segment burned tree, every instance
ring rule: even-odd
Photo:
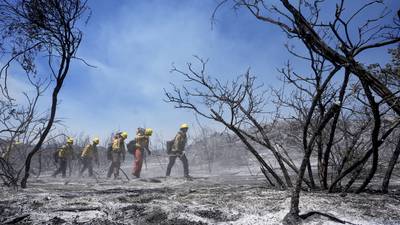
[[[297,173],[298,171],[295,165],[275,148],[264,129],[265,119],[265,90],[262,89],[262,85],[258,85],[255,81],[255,77],[251,75],[249,71],[230,82],[224,82],[212,78],[206,74],[206,61],[196,57],[200,64],[200,69],[196,70],[192,64],[188,63],[188,72],[173,68],[172,72],[178,73],[183,76],[187,84],[180,88],[175,85],[172,92],[166,92],[167,100],[165,101],[175,104],[175,108],[184,108],[192,110],[203,117],[212,120],[216,121],[222,124],[239,138],[250,152],[254,155],[260,164],[263,171],[272,186],[277,185],[281,187],[291,187],[292,184],[287,167],[288,166]],[[279,164],[284,180],[274,170],[271,166],[267,164],[255,148],[254,143],[257,143],[267,148],[273,155]],[[270,175],[274,179],[269,179]]]
[[[0,157],[1,171],[0,177],[2,178],[4,184],[16,186],[20,176],[23,166],[20,160],[26,158],[27,149],[35,142],[37,141],[41,133],[44,129],[47,118],[47,111],[38,112],[37,107],[39,100],[47,89],[49,84],[49,80],[34,79],[29,76],[26,78],[28,88],[21,93],[10,93],[8,89],[9,88],[8,79],[8,71],[11,61],[9,61],[1,68],[0,75],[0,109],[1,113],[0,120],[0,139],[2,142],[0,145],[1,153]]]
[[[366,54],[372,50],[395,44],[400,42],[400,23],[398,13],[388,10],[382,1],[369,1],[360,3],[359,7],[349,11],[344,0],[334,1],[335,7],[331,7],[332,1],[299,1],[292,3],[287,0],[272,2],[265,0],[223,0],[217,8],[228,3],[232,3],[235,9],[246,9],[260,21],[279,27],[287,36],[289,40],[302,43],[306,51],[312,57],[322,58],[330,67],[342,72],[333,74],[345,74],[341,87],[337,89],[338,96],[333,95],[338,101],[334,104],[327,104],[328,107],[320,107],[321,99],[324,95],[329,96],[324,88],[318,87],[311,92],[312,104],[307,109],[302,137],[305,154],[298,178],[293,192],[290,211],[285,219],[286,224],[296,224],[300,221],[299,210],[299,195],[305,170],[310,167],[309,158],[314,147],[314,141],[319,151],[319,175],[322,187],[331,191],[335,188],[336,183],[350,173],[356,178],[368,160],[372,155],[372,165],[362,185],[358,188],[357,192],[363,191],[375,174],[379,158],[379,149],[385,140],[398,125],[397,118],[382,130],[382,115],[393,112],[395,118],[400,116],[400,96],[397,88],[387,83],[360,62],[360,54]],[[366,126],[372,141],[368,143],[372,146],[352,165],[344,165],[351,164],[345,157],[339,167],[341,171],[329,187],[327,179],[329,163],[333,161],[332,156],[333,148],[337,148],[338,133],[342,132],[346,133],[350,129],[343,129],[339,125],[348,114],[355,116],[369,114],[373,116],[367,118],[371,123]],[[359,105],[343,113],[344,102],[349,95],[349,80],[356,89],[354,99],[357,99]],[[358,146],[362,130],[354,136],[354,146]],[[327,134],[328,143],[322,143],[322,136]],[[393,15],[392,21],[385,24],[385,19]],[[306,83],[308,78],[301,76],[297,78]],[[297,86],[302,93],[308,91]],[[313,113],[317,106],[319,113]],[[347,186],[352,186],[352,178]],[[356,152],[352,149],[346,153]],[[315,123],[313,118],[318,115]],[[310,64],[313,70],[315,64]],[[367,111],[357,111],[363,108]],[[312,174],[309,169],[310,179]],[[330,19],[327,15],[331,15]]]
[[[383,4],[382,1],[371,1],[364,3],[356,10],[348,15],[345,14],[345,0],[337,1],[334,17],[331,21],[324,21],[320,14],[325,1],[300,1],[296,6],[287,0],[280,0],[281,5],[269,4],[268,1],[260,0],[233,0],[235,3],[235,7],[245,7],[259,20],[280,27],[288,36],[291,40],[295,38],[301,40],[305,47],[309,50],[324,57],[332,63],[346,69],[360,79],[368,83],[372,90],[388,104],[396,113],[400,115],[400,110],[399,97],[394,93],[361,64],[357,59],[360,54],[372,49],[394,44],[400,42],[400,36],[398,32],[400,26],[400,22],[397,14],[393,19],[392,24],[383,24],[382,19],[389,16],[391,12],[384,8],[380,14],[374,18],[362,18],[366,22],[360,25],[354,23],[354,19],[362,16],[363,12],[372,7],[377,7]],[[351,33],[354,28],[358,31]],[[267,14],[271,11],[271,15]]]
[[[371,141],[375,139],[373,137],[378,137],[388,129],[389,135],[392,131],[391,126],[398,126],[392,121],[386,121],[384,125],[372,133],[374,121],[378,122],[382,118],[394,116],[389,113],[391,109],[381,109],[379,115],[375,113],[375,117],[371,116],[381,104],[370,98],[371,94],[367,88],[363,89],[362,83],[356,79],[350,77],[350,73],[347,70],[343,71],[343,79],[342,83],[334,82],[332,78],[341,74],[337,66],[327,64],[326,60],[322,56],[315,55],[310,52],[308,56],[296,54],[292,53],[303,60],[309,61],[312,69],[311,75],[300,74],[295,72],[289,63],[285,69],[279,70],[283,76],[284,88],[281,90],[287,90],[289,91],[274,90],[276,98],[274,101],[278,108],[287,108],[290,113],[279,117],[283,120],[303,128],[303,135],[298,135],[296,140],[298,148],[302,148],[306,152],[308,141],[313,135],[318,127],[318,123],[323,119],[327,111],[327,106],[336,102],[338,103],[341,109],[336,112],[333,119],[314,141],[314,152],[317,152],[318,176],[321,189],[338,190],[342,189],[335,186],[338,183],[331,181],[333,185],[329,185],[328,174],[332,177],[336,175],[341,175],[343,169],[347,168],[351,161],[362,157],[365,146],[374,144],[365,138],[371,132]],[[312,170],[307,166],[309,177],[313,176]],[[349,184],[341,191],[347,191],[352,186]],[[358,193],[366,187],[365,185],[360,187]],[[375,171],[377,165],[375,160],[375,168],[371,171]],[[371,181],[371,177],[365,181],[367,182]],[[332,167],[331,171],[328,170],[328,166]],[[381,81],[386,85],[387,81]]]
[[[14,65],[18,63],[28,76],[34,77],[39,76],[49,77],[55,84],[52,91],[51,109],[44,129],[35,145],[26,158],[24,176],[21,181],[21,187],[25,188],[30,174],[30,167],[32,158],[40,149],[51,129],[55,120],[58,101],[58,95],[68,74],[72,59],[78,59],[76,53],[82,39],[82,33],[78,27],[81,19],[87,9],[86,1],[76,0],[22,0],[14,1],[2,0],[0,3],[0,13],[2,16],[0,23],[3,41],[3,48],[10,57],[10,59],[3,71],[3,76],[7,76],[8,72],[8,67],[13,63]],[[38,56],[44,56],[49,69],[42,73],[50,75],[43,75],[35,68],[35,63],[41,62]]]

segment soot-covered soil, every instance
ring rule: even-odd
[[[289,192],[267,188],[262,177],[236,176],[216,176],[212,177],[195,177],[192,181],[181,178],[151,178],[134,180],[80,179],[67,179],[44,177],[31,181],[29,189],[21,190],[15,190],[3,189],[1,194],[0,209],[0,223],[15,222],[20,218],[19,224],[159,224],[171,225],[192,224],[279,224],[288,209],[290,199]],[[301,212],[316,210],[330,214],[354,224],[400,224],[400,198],[392,195],[384,195],[366,194],[341,196],[337,194],[328,195],[324,193],[303,193],[302,198]],[[307,220],[304,224],[335,224],[325,218],[314,216]]]

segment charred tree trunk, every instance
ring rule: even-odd
[[[308,134],[308,130],[311,123],[312,117],[315,109],[322,95],[329,83],[332,78],[340,69],[340,67],[336,66],[329,74],[321,86],[317,91],[314,97],[313,98],[312,103],[309,109],[303,130],[303,147],[306,155],[308,154],[307,151],[308,148],[313,146],[315,144],[307,141]],[[306,163],[306,167],[304,169],[308,168],[308,173],[310,181],[311,187],[311,188],[315,188],[315,183],[313,177],[311,165],[309,159],[304,163]],[[322,133],[321,135],[322,130],[318,132],[315,133],[321,137]],[[303,177],[304,173],[302,176]]]
[[[324,163],[322,159],[323,159],[323,149],[322,136],[319,136],[317,142],[316,140],[318,152],[318,161],[317,159],[318,165],[317,164],[318,170],[318,174],[319,182],[321,187],[324,187],[324,182],[323,184],[324,176],[323,178],[324,173],[323,169],[324,167],[323,163]]]
[[[25,174],[20,183],[22,188],[27,188],[27,181],[30,175],[30,171],[31,161],[33,157],[40,149],[51,129],[53,125],[55,118],[57,109],[58,99],[58,95],[60,91],[63,84],[65,78],[68,72],[70,63],[71,57],[67,51],[70,48],[64,50],[59,71],[59,76],[56,82],[55,88],[53,89],[51,106],[50,117],[45,129],[42,134],[38,142],[34,147],[27,157],[25,163]]]
[[[339,118],[341,109],[335,115],[332,122],[329,138],[326,149],[324,153],[322,167],[322,185],[323,189],[327,189],[328,187],[328,181],[327,183],[328,175],[328,170],[329,160],[334,139],[337,125]],[[346,69],[343,83],[339,93],[339,99],[340,109],[342,107],[346,90],[348,83],[350,75],[350,72]]]
[[[280,167],[284,176],[286,183],[287,187],[291,187],[293,186],[291,181],[290,176],[283,162],[282,157],[271,143],[264,129],[263,128],[258,121],[241,106],[239,106],[240,109],[249,119],[261,134],[263,142],[262,144],[272,151],[272,152]]]
[[[276,147],[272,146],[266,134],[264,134],[263,140],[261,140],[252,135],[245,131],[240,129],[238,129],[239,131],[251,140],[269,149],[273,153],[275,158],[280,166],[281,169],[288,187],[292,187],[293,185],[291,181],[289,173],[284,163],[296,173],[298,173],[298,168],[289,160],[280,154]],[[310,182],[306,179],[304,179],[307,185],[311,187]]]
[[[307,170],[310,182],[311,188],[314,189],[316,188],[315,182],[314,180],[312,168],[310,160],[309,160],[307,164]]]
[[[275,172],[265,161],[253,147],[240,132],[234,129],[235,134],[237,135],[246,146],[249,151],[254,155],[259,163],[271,174],[278,184],[281,187],[285,188],[286,186],[279,176],[275,173]]]
[[[364,90],[370,104],[371,109],[373,114],[374,122],[374,126],[371,134],[372,148],[372,157],[373,155],[372,162],[372,166],[368,175],[363,183],[358,189],[356,192],[359,193],[363,191],[370,182],[374,176],[378,166],[379,148],[380,144],[379,143],[379,134],[381,126],[381,116],[379,110],[379,105],[375,100],[369,88],[368,84],[362,81],[362,85],[364,86]]]
[[[329,192],[333,192],[334,189],[337,183],[350,173],[351,173],[361,165],[363,165],[369,158],[372,154],[373,153],[373,149],[372,148],[368,150],[363,157],[348,168],[342,173],[335,178],[335,179],[332,183],[329,188]],[[400,121],[391,126],[391,128],[386,131],[381,137],[378,142],[379,146],[382,145],[385,140],[393,131],[395,129],[400,125]]]
[[[357,180],[361,173],[365,164],[365,163],[362,164],[357,167],[357,168],[353,173],[350,179],[347,184],[344,188],[342,192],[348,192],[348,191],[354,183]]]
[[[246,146],[249,151],[255,156],[257,160],[273,177],[276,181],[280,187],[286,188],[286,186],[279,176],[275,172],[265,161],[254,148],[247,140],[237,129],[233,128],[232,129],[232,130],[241,140]]]
[[[38,156],[38,171],[37,176],[38,178],[41,174],[42,168],[42,151],[39,151]]]
[[[315,140],[316,137],[321,134],[322,131],[338,110],[340,110],[339,105],[334,104],[328,111],[315,132],[309,143],[302,161],[299,172],[295,187],[292,192],[290,209],[289,213],[285,216],[284,220],[284,224],[296,224],[300,221],[299,212],[299,206],[300,194],[302,183],[303,178],[307,165],[309,164],[310,158]]]
[[[245,136],[241,133],[239,129],[238,129],[232,125],[227,123],[218,113],[213,110],[210,111],[214,114],[216,120],[221,122],[222,123],[229,129],[234,132],[245,145],[248,150],[254,155],[257,160],[261,165],[263,167],[271,174],[276,181],[280,187],[286,187],[283,181],[282,180],[275,172],[265,161],[248,141]],[[268,176],[267,179],[269,180]]]
[[[389,164],[385,174],[385,176],[382,183],[382,192],[386,193],[388,192],[388,188],[391,177],[393,171],[400,154],[400,138],[399,138],[396,148],[389,162]]]

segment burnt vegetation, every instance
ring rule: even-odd
[[[171,73],[181,79],[165,91],[165,101],[180,109],[193,111],[200,118],[216,122],[225,129],[223,134],[202,126],[199,120],[200,132],[194,137],[188,152],[193,153],[190,159],[192,165],[204,165],[208,173],[214,173],[220,164],[233,167],[239,163],[250,168],[252,164],[257,164],[265,181],[264,187],[254,187],[255,191],[226,189],[236,197],[234,204],[240,205],[242,193],[259,194],[267,187],[278,192],[278,199],[271,199],[265,193],[261,194],[272,213],[283,208],[285,193],[290,192],[290,207],[283,224],[299,224],[312,215],[318,215],[339,223],[348,222],[322,211],[300,212],[300,194],[323,193],[329,196],[377,193],[398,198],[398,187],[390,183],[399,176],[398,160],[400,148],[400,9],[389,9],[382,0],[360,1],[357,8],[347,8],[344,0],[329,1],[317,0],[288,1],[246,0],[221,0],[212,14],[213,21],[220,15],[221,8],[228,7],[248,13],[266,26],[275,26],[287,36],[287,44],[281,48],[291,54],[290,60],[270,76],[279,76],[281,86],[272,87],[250,69],[229,80],[221,80],[207,71],[208,60],[195,56],[194,61],[184,66],[173,66]],[[87,63],[76,55],[83,36],[79,27],[85,24],[91,13],[85,0],[0,0],[0,92],[0,177],[3,186],[26,188],[31,175],[38,177],[44,172],[56,169],[53,154],[67,136],[66,132],[59,132],[63,127],[62,120],[56,117],[58,97],[73,61]],[[211,183],[206,188],[195,186],[173,190],[164,187],[150,190],[114,188],[98,190],[89,188],[86,192],[73,190],[67,194],[51,193],[54,199],[40,199],[36,202],[24,202],[17,206],[10,202],[1,202],[2,206],[7,205],[0,214],[11,218],[3,223],[16,223],[30,217],[23,213],[23,207],[43,207],[43,202],[67,199],[69,205],[58,208],[45,208],[46,212],[98,211],[106,220],[93,220],[92,224],[107,224],[125,220],[141,224],[194,224],[190,221],[167,214],[157,201],[170,201],[167,194],[183,202],[191,200],[202,201],[208,204],[207,199],[197,199],[194,195],[199,193],[222,202],[230,200],[222,193],[213,193],[208,190],[215,184]],[[183,209],[192,214],[216,222],[231,222],[239,219],[240,213],[230,215],[212,207],[203,210]],[[361,55],[371,55],[377,51],[387,51],[391,60],[385,64],[365,64]],[[10,76],[24,73],[28,89],[18,94],[9,88]],[[83,193],[89,197],[98,196],[112,204],[129,204],[115,207],[87,203]],[[91,141],[82,133],[76,136],[75,149],[79,150]],[[50,108],[42,110],[37,106],[48,91],[51,97]],[[100,166],[108,163],[105,148],[100,148]],[[156,151],[151,159],[158,162],[161,169],[166,163],[157,157],[165,155]],[[306,72],[293,66],[300,62],[308,66]],[[98,178],[105,173],[104,169],[95,172],[96,183],[101,184]],[[66,223],[62,218],[53,217],[51,223]],[[46,70],[38,70],[37,63],[47,64]],[[173,207],[180,211],[182,206],[175,202]],[[162,183],[157,178],[145,182]],[[10,216],[16,211],[22,214],[15,217]],[[161,151],[165,140],[159,140]],[[72,180],[66,180],[65,187]]]
[[[2,177],[5,183],[12,184],[19,182],[22,188],[27,187],[27,181],[30,176],[32,159],[41,149],[43,145],[50,140],[49,135],[57,123],[56,114],[58,103],[58,95],[68,74],[71,62],[75,59],[82,60],[75,55],[82,38],[82,33],[78,27],[82,19],[86,19],[85,14],[87,10],[86,1],[74,0],[64,1],[54,0],[50,1],[32,0],[25,0],[13,1],[1,0],[0,7],[1,57],[6,60],[0,69],[1,87],[1,101],[2,121],[1,134],[6,141],[4,145],[3,156],[0,161],[4,172]],[[23,71],[26,75],[27,79],[35,91],[33,96],[27,92],[22,93],[27,101],[23,102],[15,93],[10,93],[8,88],[9,76],[18,71]],[[34,146],[23,158],[25,164],[16,166],[9,162],[9,154],[17,148],[16,142],[20,147],[22,143],[29,147]],[[51,89],[51,99],[50,108],[40,113],[37,108],[37,102],[47,89]],[[38,70],[36,64],[44,61],[48,67],[45,71]]]
[[[307,73],[297,71],[289,61],[279,72],[282,83],[282,88],[266,88],[249,69],[244,74],[225,82],[207,73],[206,66],[208,61],[195,56],[196,63],[188,63],[186,69],[173,68],[172,73],[180,75],[183,81],[182,85],[173,85],[172,90],[166,91],[166,101],[172,103],[177,108],[189,109],[203,117],[220,123],[239,138],[247,149],[257,160],[266,178],[271,185],[285,189],[292,188],[291,207],[284,220],[285,224],[296,224],[313,213],[300,215],[299,200],[301,190],[322,190],[329,193],[336,192],[363,192],[380,182],[379,190],[385,193],[389,192],[389,185],[399,154],[399,139],[400,109],[399,62],[400,22],[398,13],[387,8],[382,1],[370,1],[361,3],[356,10],[347,10],[345,1],[337,1],[333,4],[327,1],[300,1],[296,4],[283,0],[273,3],[261,0],[226,0],[220,2],[212,17],[217,17],[219,8],[227,5],[237,10],[246,10],[267,26],[277,26],[287,35],[288,43],[285,47],[294,60],[309,64]],[[380,48],[384,51],[388,46],[392,61],[385,65],[364,65],[359,56]],[[255,145],[264,146],[271,154],[269,160],[274,159],[278,166],[274,168],[261,157]],[[301,161],[294,162],[291,156],[295,152],[302,152]],[[374,17],[369,13],[371,9],[377,12]],[[303,45],[294,49],[293,43]],[[327,12],[330,16],[322,17]],[[275,110],[270,110],[273,103]]]

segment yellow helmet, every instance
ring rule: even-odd
[[[153,132],[153,129],[149,128],[146,128],[145,131],[145,135],[147,136],[151,136]]]
[[[188,124],[185,123],[181,125],[180,128],[181,129],[188,129],[189,128]]]
[[[99,144],[100,141],[99,138],[97,138],[97,137],[93,139],[93,144],[97,144],[95,145]]]
[[[125,140],[128,136],[128,133],[124,131],[124,132],[121,133],[121,138],[122,136]]]
[[[66,144],[73,144],[74,142],[74,141],[72,137],[68,137],[66,142],[68,143]]]

